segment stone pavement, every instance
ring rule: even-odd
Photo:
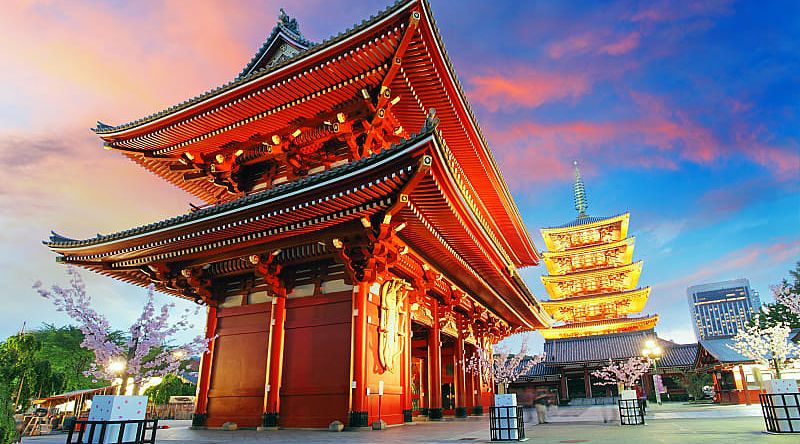
[[[757,406],[692,406],[674,403],[649,409],[646,426],[620,426],[618,420],[603,424],[603,418],[611,413],[611,409],[600,406],[582,407],[563,407],[553,411],[548,424],[526,426],[526,434],[530,443],[611,443],[615,444],[634,443],[638,444],[661,443],[677,444],[688,443],[781,443],[800,442],[799,436],[763,434],[764,424]],[[379,443],[383,444],[408,443],[448,443],[489,442],[488,417],[473,417],[468,419],[437,422],[422,422],[390,428],[384,431],[349,431],[338,433],[314,430],[284,430],[260,432],[249,430],[226,432],[218,430],[188,430],[188,421],[165,421],[171,428],[158,431],[158,442],[166,444],[259,443]],[[24,438],[23,442],[33,444],[64,444],[66,435]],[[528,412],[527,420],[536,418]]]

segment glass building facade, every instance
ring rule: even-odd
[[[739,327],[748,322],[760,308],[760,299],[757,292],[751,290],[748,279],[738,279],[728,281],[692,286],[686,290],[694,328],[697,338],[702,340],[735,336]]]

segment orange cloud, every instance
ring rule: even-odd
[[[534,108],[544,103],[562,99],[579,97],[590,91],[591,83],[586,75],[557,73],[546,72],[527,67],[515,67],[502,72],[496,71],[488,74],[472,76],[469,80],[470,87],[470,97],[472,101],[479,103],[489,110],[494,111],[519,107]]]

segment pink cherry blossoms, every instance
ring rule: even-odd
[[[497,354],[493,354],[490,347],[485,348],[477,344],[476,351],[467,361],[467,365],[466,370],[471,373],[480,375],[483,383],[509,384],[515,382],[522,376],[528,373],[532,367],[544,360],[544,354],[531,356],[526,356],[527,348],[527,337],[523,337],[520,349],[518,353],[511,355],[507,349],[503,348],[499,349]]]
[[[800,315],[800,295],[793,293],[792,288],[785,280],[781,284],[770,286],[774,297],[777,302],[787,307],[793,313]]]
[[[621,361],[615,362],[610,359],[608,365],[592,372],[591,375],[601,380],[593,384],[595,385],[614,385],[621,382],[626,389],[631,389],[641,378],[648,370],[650,366],[650,361],[642,357],[632,357],[625,361]]]
[[[122,341],[115,341],[110,325],[106,318],[91,308],[91,298],[87,295],[84,283],[79,273],[72,268],[68,268],[70,279],[70,287],[64,288],[54,284],[50,290],[43,288],[42,282],[36,282],[33,286],[41,296],[51,301],[58,311],[62,311],[77,322],[79,328],[85,336],[81,345],[95,353],[96,361],[85,374],[100,379],[113,380],[118,377],[122,377],[124,387],[129,376],[133,380],[136,387],[142,379],[176,372],[181,364],[187,357],[207,352],[209,341],[200,335],[187,344],[179,345],[170,344],[175,334],[193,327],[189,322],[187,309],[176,322],[170,322],[170,312],[174,304],[166,304],[157,310],[154,301],[154,289],[151,284],[148,288],[146,300],[141,314],[135,322],[131,325]],[[113,368],[112,362],[123,368]],[[194,314],[199,311],[199,305]]]

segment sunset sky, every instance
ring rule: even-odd
[[[770,285],[778,282],[800,257],[800,8],[798,2],[661,1],[548,2],[432,0],[433,12],[458,76],[538,248],[544,249],[538,228],[563,224],[575,217],[572,200],[573,160],[580,160],[592,216],[631,212],[630,234],[637,236],[635,258],[645,261],[640,284],[654,287],[645,313],[660,313],[659,336],[681,342],[694,341],[684,290],[690,285],[745,276],[768,302]],[[281,7],[298,20],[304,36],[317,42],[346,29],[387,5],[382,1],[175,1],[22,1],[5,3],[0,19],[0,156],[6,172],[0,191],[0,274],[3,283],[0,337],[15,333],[22,325],[65,324],[69,320],[31,290],[33,282],[66,282],[65,270],[41,243],[52,230],[69,237],[81,238],[122,230],[185,212],[197,200],[103,147],[90,130],[98,119],[108,124],[120,124],[168,107],[235,78],[269,33]],[[84,274],[99,311],[108,314],[115,329],[133,322],[144,300],[145,290],[88,273]],[[539,299],[547,298],[538,277],[546,272],[543,266],[524,269],[522,274]]]

